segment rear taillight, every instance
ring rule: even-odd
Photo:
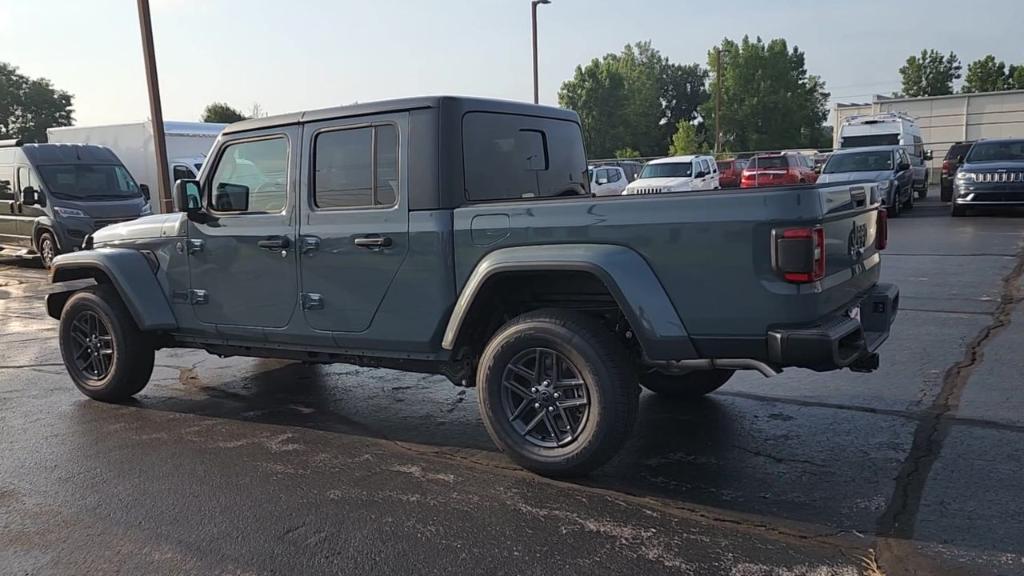
[[[876,234],[876,250],[883,250],[887,247],[888,237],[888,221],[887,210],[884,208],[880,208],[878,212]]]
[[[942,174],[946,176],[950,175],[952,171],[952,162],[948,160],[944,160],[942,166]]]
[[[824,229],[820,225],[809,228],[798,228],[776,231],[776,242],[775,251],[777,268],[787,282],[796,283],[809,283],[818,281],[825,277],[826,257]]]

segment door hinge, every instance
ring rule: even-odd
[[[189,300],[190,304],[195,305],[203,305],[208,304],[209,300],[209,296],[207,290],[198,290],[194,289],[189,291]]]
[[[191,239],[187,241],[188,251],[189,254],[194,254],[203,251],[205,246],[205,241],[200,239]]]
[[[321,294],[303,293],[301,297],[303,310],[322,310],[324,307],[324,302]]]

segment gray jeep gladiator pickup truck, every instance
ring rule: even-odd
[[[627,439],[638,413],[639,385],[671,397],[698,397],[722,386],[737,369],[772,375],[784,368],[873,370],[898,308],[898,288],[878,282],[887,224],[874,183],[611,197],[591,196],[579,118],[572,111],[524,104],[454,97],[431,97],[358,105],[244,121],[230,126],[220,136],[198,180],[178,180],[174,190],[180,211],[106,227],[87,238],[82,250],[54,259],[52,282],[93,278],[97,285],[47,296],[48,314],[60,320],[59,344],[68,373],[83,394],[101,401],[122,401],[141,391],[151,376],[155,350],[168,347],[200,348],[217,355],[282,358],[311,363],[344,363],[444,375],[457,385],[477,387],[484,425],[497,445],[522,467],[551,476],[583,475],[611,459]]]

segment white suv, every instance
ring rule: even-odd
[[[622,168],[610,166],[589,167],[590,177],[590,190],[596,196],[614,196],[622,194],[628,183],[627,176]]]
[[[697,155],[693,156],[681,156],[665,158],[652,161],[645,165],[638,179],[628,185],[621,194],[627,195],[714,190],[720,189],[719,172],[715,159],[711,156]]]

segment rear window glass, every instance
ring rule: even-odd
[[[842,142],[841,147],[845,148],[868,147],[879,146],[896,145],[900,144],[898,132],[888,134],[877,134],[857,136],[846,136],[842,137]]]
[[[469,200],[482,201],[589,194],[588,181],[588,170],[580,128],[576,123],[554,119],[505,114],[477,112],[466,114],[463,120],[463,146],[466,195]]]
[[[749,169],[788,169],[789,165],[787,157],[781,156],[770,156],[768,157],[754,157],[749,163],[747,167]]]
[[[946,160],[952,160],[962,156],[966,155],[972,144],[957,144],[952,146],[947,153],[945,157]]]

